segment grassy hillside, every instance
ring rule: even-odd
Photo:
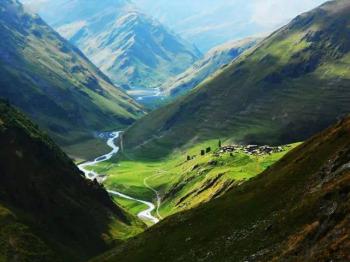
[[[296,145],[285,146],[282,150],[270,153],[256,154],[251,154],[242,148],[238,148],[233,152],[220,152],[223,150],[218,148],[218,140],[213,140],[205,143],[196,145],[190,149],[183,151],[178,151],[162,161],[137,161],[129,159],[125,156],[116,160],[114,159],[101,163],[97,166],[90,168],[101,174],[107,175],[108,179],[103,184],[108,188],[141,199],[153,202],[159,208],[153,212],[156,217],[163,218],[175,213],[195,207],[212,199],[219,197],[229,190],[240,185],[263,171],[278,160]],[[136,215],[139,212],[145,209],[145,205],[116,197],[117,203],[131,213]],[[210,147],[210,152],[201,155],[201,151],[205,150]],[[155,190],[160,198],[160,203],[158,203]]]
[[[144,225],[136,219],[114,204],[103,187],[96,183],[87,181],[69,158],[45,135],[22,114],[0,101],[0,244],[0,261],[82,261],[103,251],[122,240],[143,231]]]
[[[94,260],[101,262],[126,261],[130,262],[139,261],[282,261],[308,261],[312,262],[335,261],[349,261],[349,239],[350,204],[350,172],[349,168],[350,154],[350,119],[348,118],[311,139],[290,152],[274,165],[257,177],[221,197],[199,207],[170,217],[149,230],[116,249]]]
[[[208,79],[187,96],[179,99],[175,102],[150,114],[133,125],[125,134],[125,144],[129,151],[137,154],[137,156],[159,158],[169,153],[175,148],[211,139],[225,138],[244,143],[283,144],[304,140],[344,116],[349,112],[350,92],[350,37],[350,1],[338,0],[328,3],[308,13],[301,15],[260,43],[257,48],[244,55],[212,79]]]
[[[134,122],[143,112],[142,108],[127,95],[111,84],[110,80],[95,67],[83,54],[60,36],[37,16],[27,12],[17,0],[5,0],[0,2],[0,35],[1,39],[0,46],[0,97],[5,98],[25,112],[61,145],[68,145],[72,143],[78,143],[93,137],[93,133],[102,129],[124,128]]]

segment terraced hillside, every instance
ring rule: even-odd
[[[274,144],[285,144],[296,141],[302,141],[349,113],[350,87],[350,2],[345,0],[337,0],[329,2],[310,12],[300,15],[287,25],[271,35],[250,52],[246,54],[229,66],[220,74],[204,82],[188,95],[163,108],[152,113],[135,124],[125,133],[125,147],[139,157],[158,158],[164,156],[175,148],[194,144],[206,140],[224,138],[243,143]]]
[[[128,262],[151,261],[303,261],[317,262],[330,261],[349,261],[350,229],[350,171],[349,167],[350,155],[350,117],[315,136],[289,153],[274,165],[260,175],[241,186],[232,190],[221,197],[199,207],[170,217],[154,227],[117,248],[94,260],[100,262],[122,261],[126,256]]]
[[[0,101],[0,244],[0,261],[83,261],[101,252],[121,240],[140,232],[144,229],[144,224],[114,204],[103,187],[96,183],[87,181],[71,160],[45,135],[22,114]]]
[[[134,122],[136,118],[143,114],[143,109],[127,95],[112,84],[110,80],[93,65],[80,51],[61,37],[39,17],[26,11],[17,0],[2,0],[0,6],[0,97],[6,99],[25,112],[61,145],[76,143],[93,137],[93,132],[111,128],[124,128]]]

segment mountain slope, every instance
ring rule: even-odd
[[[5,0],[0,2],[0,35],[1,39],[0,46],[0,97],[8,99],[11,103],[23,110],[42,127],[52,135],[54,139],[62,145],[91,137],[93,132],[108,128],[122,128],[132,123],[142,112],[142,108],[123,92],[111,84],[110,80],[102,73],[78,50],[61,37],[37,16],[25,11],[20,3],[14,0]]]
[[[58,1],[62,4],[50,3],[40,12],[46,20],[56,28],[63,36],[80,49],[116,84],[125,88],[150,88],[159,87],[165,80],[182,72],[195,62],[201,55],[199,51],[153,19],[138,11],[131,2],[118,0],[102,1],[92,0],[87,6],[84,1]],[[55,16],[49,14],[53,9]],[[95,9],[89,7],[96,5]]]
[[[125,147],[145,156],[160,157],[177,147],[213,138],[225,138],[244,143],[284,144],[305,139],[349,112],[350,92],[350,37],[350,1],[340,0],[330,2],[308,13],[301,15],[266,39],[253,50],[245,54],[215,77],[207,80],[187,96],[147,116],[131,127],[125,135]]]
[[[256,178],[214,200],[195,209],[172,216],[124,245],[94,260],[107,262],[122,261],[127,254],[127,262],[146,261],[299,261],[321,262],[326,261],[348,261],[350,240],[350,171],[349,167],[350,155],[350,118],[347,119],[330,128],[293,150],[278,162]]]
[[[143,225],[114,204],[109,197],[107,193],[99,184],[86,180],[71,160],[45,135],[22,114],[0,101],[0,244],[0,261],[81,261],[107,249],[114,239],[122,239],[143,230]]]
[[[204,58],[197,62],[186,71],[165,83],[162,87],[163,91],[164,92],[173,96],[177,96],[186,92],[192,89],[202,82],[205,79],[214,73],[222,67],[232,62],[236,58],[242,54],[243,52],[257,44],[260,40],[257,38],[249,38],[238,41],[233,41],[214,48],[207,53]]]

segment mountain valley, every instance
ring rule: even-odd
[[[257,177],[230,191],[221,197],[194,209],[171,216],[144,233],[111,251],[93,260],[107,262],[120,261],[127,255],[130,262],[139,261],[308,261],[312,262],[335,261],[347,261],[349,257],[349,196],[349,162],[350,120],[347,118],[294,149],[279,161]]]
[[[0,96],[25,112],[46,131],[62,146],[74,144],[94,138],[94,132],[114,127],[124,128],[132,123],[139,117],[144,114],[144,109],[121,90],[113,85],[110,80],[89,61],[78,49],[67,42],[45,23],[41,18],[26,11],[21,4],[14,0],[5,0],[0,2],[0,35],[2,40],[0,44]]]
[[[183,262],[310,262],[350,262],[350,110],[350,0],[245,1],[237,0],[200,1],[124,0],[0,0],[0,262]]]
[[[123,137],[126,151],[136,157],[160,158],[177,148],[188,147],[196,143],[218,138],[237,143],[269,144],[274,145],[285,144],[302,141],[348,114],[348,105],[350,94],[347,88],[349,84],[349,57],[350,43],[348,39],[350,3],[344,0],[328,2],[314,10],[299,16],[290,23],[263,40],[257,47],[245,53],[218,74],[208,78],[186,96],[181,97],[163,108],[153,111],[128,129]]]

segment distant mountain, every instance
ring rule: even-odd
[[[0,261],[83,261],[107,249],[117,239],[123,239],[144,229],[144,225],[115,205],[104,189],[97,183],[86,180],[83,175],[74,164],[56,145],[22,114],[0,100],[0,245]]]
[[[349,261],[350,229],[349,225],[350,217],[350,118],[343,121],[314,137],[289,153],[283,158],[260,175],[240,186],[229,191],[223,196],[199,207],[172,216],[116,249],[93,260],[98,261],[113,262],[122,261],[125,256],[129,262],[154,261],[164,262],[181,261],[306,261],[310,262]]]
[[[93,132],[111,128],[124,128],[135,121],[137,117],[143,114],[143,108],[134,101],[122,91],[113,85],[109,79],[100,71],[77,49],[61,37],[38,16],[26,11],[17,0],[2,0],[0,6],[0,97],[8,99],[11,103],[26,112],[32,119],[53,136],[56,141],[63,145],[92,137]]]
[[[208,77],[218,71],[221,67],[226,66],[248,49],[256,45],[260,40],[259,38],[248,38],[243,40],[237,41],[232,41],[214,48],[207,53],[204,58],[197,62],[187,70],[174,78],[171,79],[162,86],[163,92],[171,96],[177,96],[182,94],[194,88],[195,87]]]
[[[92,0],[86,5],[86,1],[78,0],[62,0],[57,3],[50,3],[41,10],[40,14],[66,38],[73,44],[77,46],[105,73],[111,78],[114,83],[125,88],[151,88],[158,87],[169,78],[182,72],[201,57],[200,51],[170,31],[157,21],[142,13],[129,1],[114,0],[104,1]]]
[[[144,155],[163,156],[175,148],[192,144],[199,141],[222,138],[240,143],[269,144],[285,144],[303,140],[349,113],[350,93],[350,37],[350,2],[343,0],[329,2],[310,12],[301,15],[260,43],[257,47],[243,55],[211,80],[205,82],[188,95],[163,108],[152,113],[139,121],[126,132],[124,137],[125,147]]]

